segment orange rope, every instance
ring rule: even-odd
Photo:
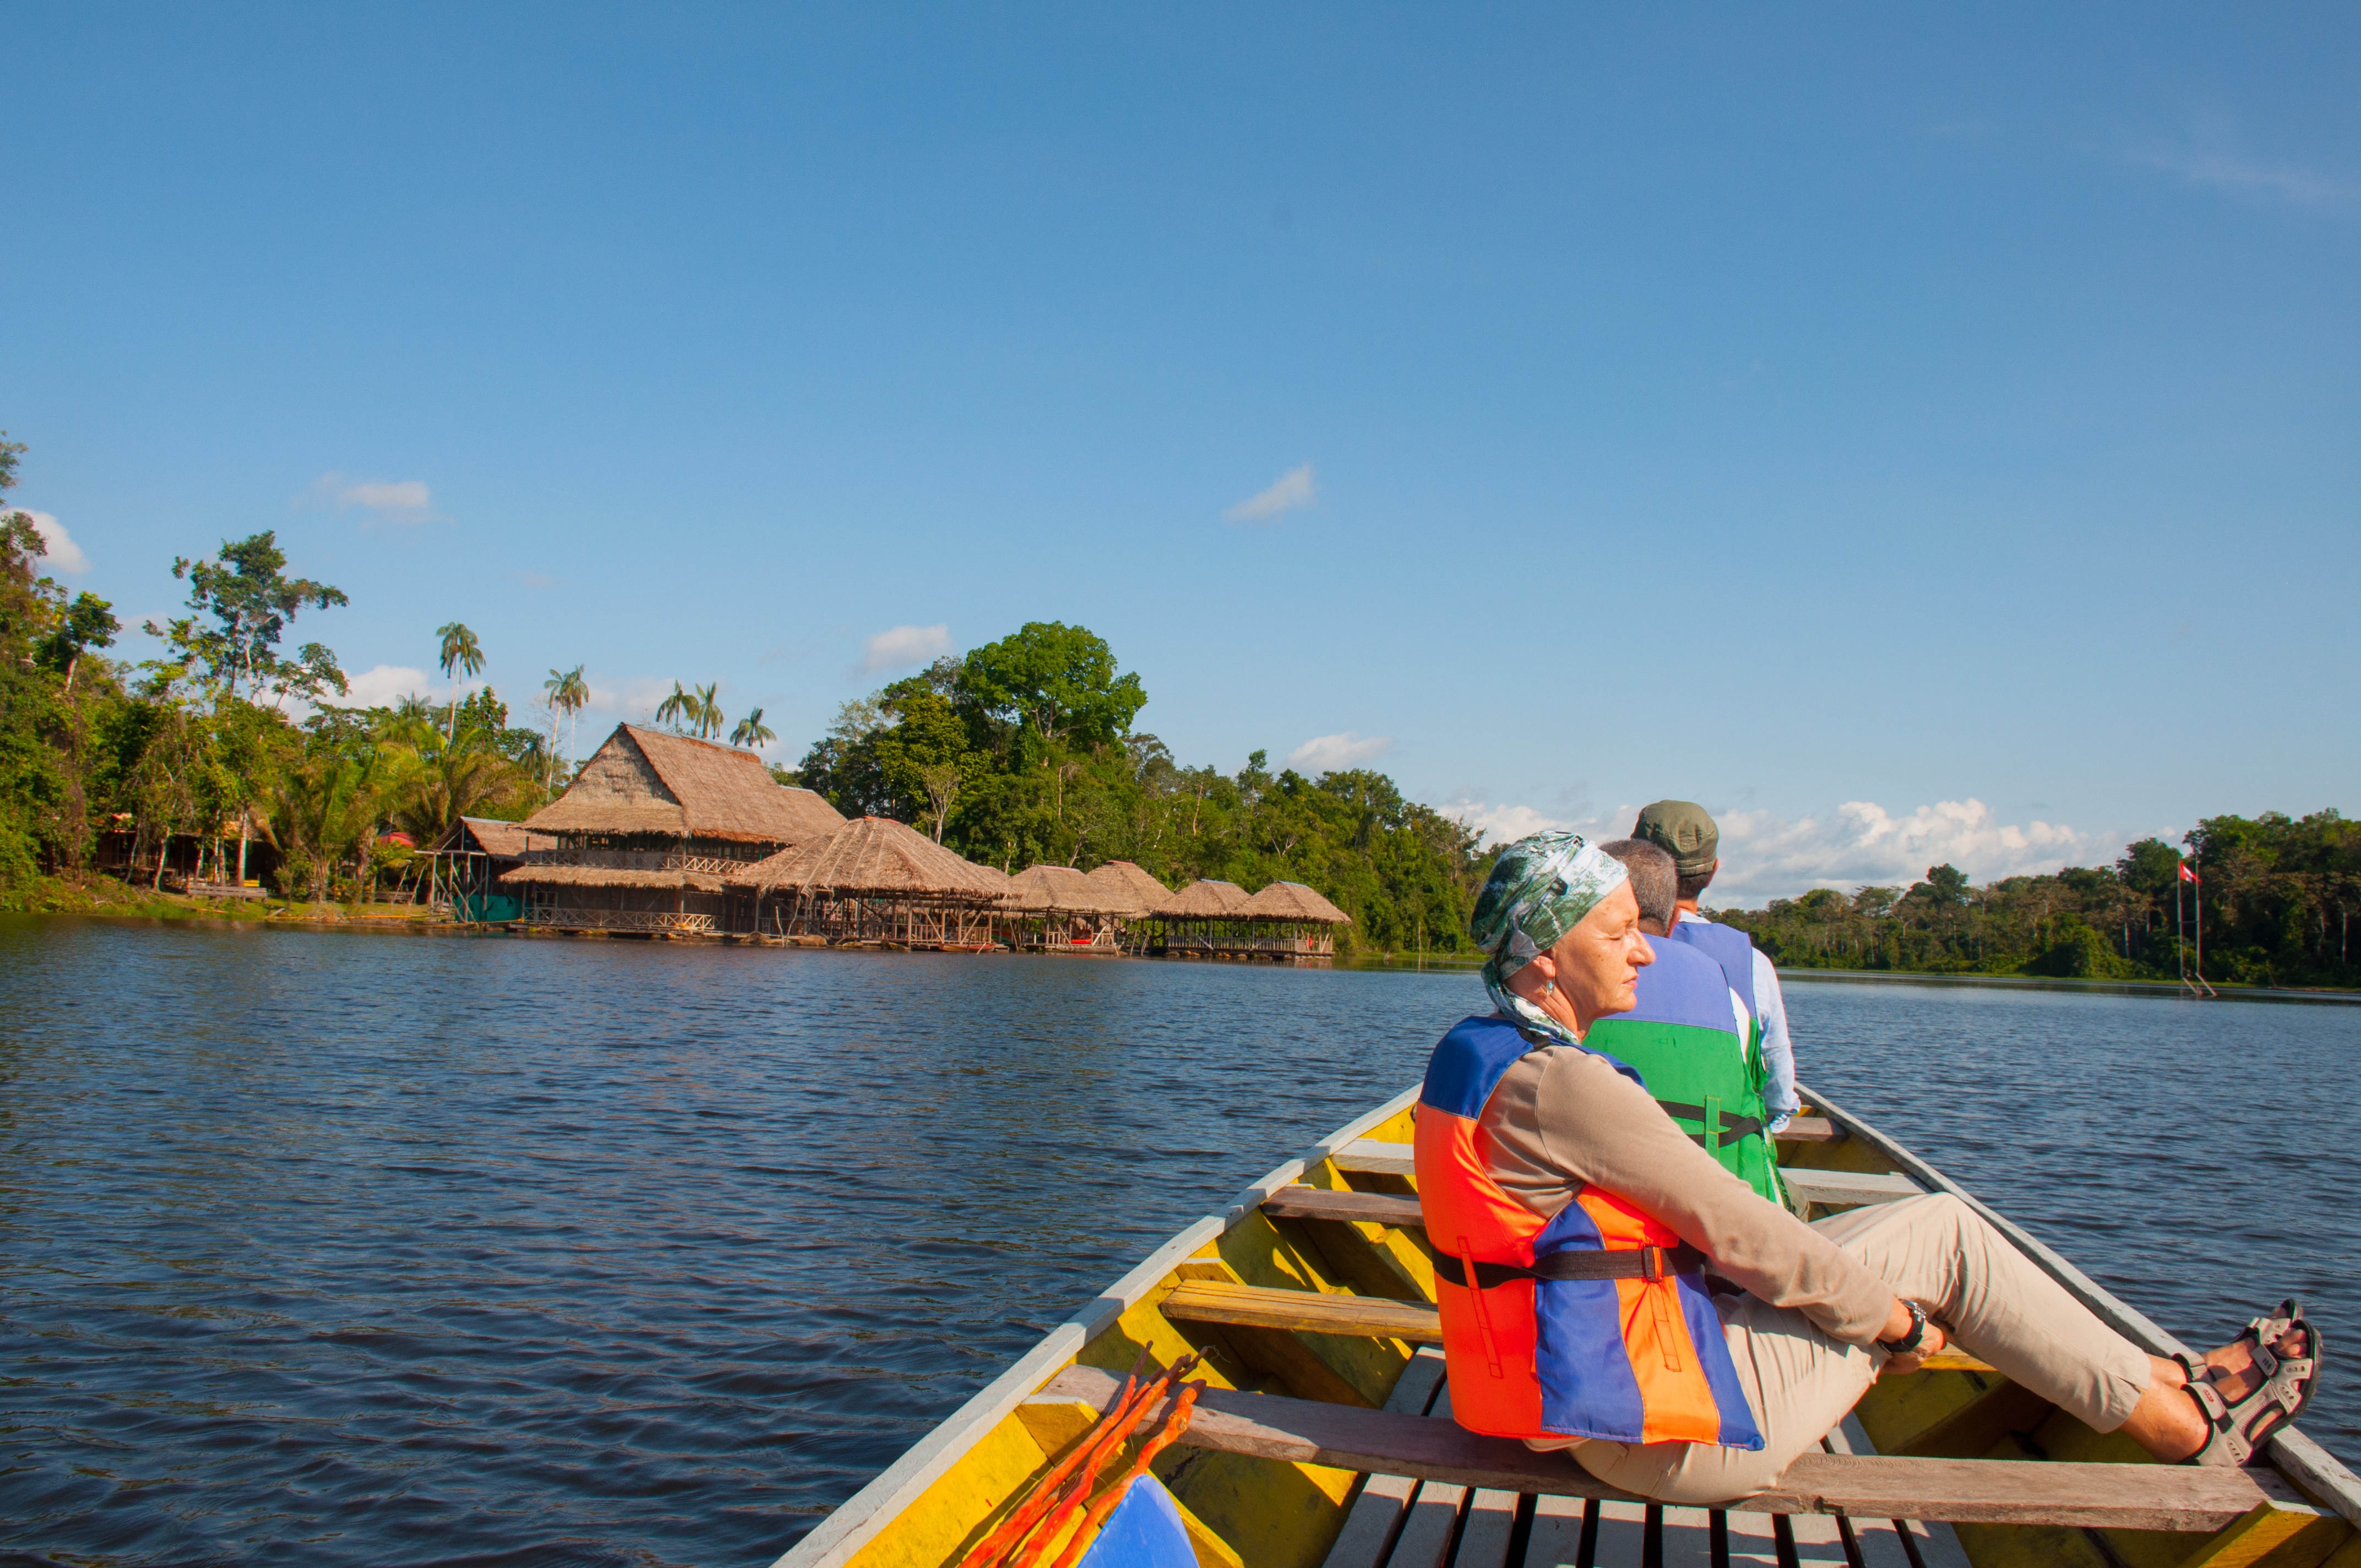
[[[1107,1456],[1121,1446],[1136,1426],[1175,1381],[1195,1365],[1199,1357],[1187,1354],[1170,1369],[1143,1384],[1137,1379],[1150,1353],[1146,1347],[1117,1398],[1060,1464],[1038,1481],[1029,1495],[986,1540],[961,1560],[961,1568],[989,1568],[993,1564],[1022,1563],[1047,1543],[1048,1534],[1034,1537],[1031,1553],[1018,1546],[1044,1516],[1060,1509],[1074,1497],[1087,1495]]]
[[[1140,1374],[1149,1361],[1150,1348],[1144,1345],[1115,1403],[1100,1415],[1062,1460],[1039,1479],[1026,1498],[988,1537],[961,1559],[960,1568],[981,1568],[998,1560],[1021,1541],[1027,1530],[1058,1500],[1060,1485],[1077,1468],[1092,1458],[1103,1447],[1104,1437],[1129,1409],[1136,1394],[1144,1399],[1148,1390],[1141,1386]]]
[[[1010,1568],[1036,1568],[1046,1557],[1051,1543],[1088,1497],[1104,1459],[1119,1449],[1143,1418],[1181,1376],[1199,1359],[1194,1354],[1185,1356],[1159,1378],[1150,1383],[1147,1394],[1136,1403],[1098,1446],[1093,1458],[1076,1474],[1057,1499],[1040,1528],[1021,1550],[1007,1560]]]
[[[1160,1429],[1145,1442],[1132,1467],[1089,1508],[1055,1568],[1072,1568],[1102,1523],[1126,1495],[1132,1483],[1148,1471],[1150,1461],[1186,1429],[1192,1416],[1195,1400],[1205,1385],[1193,1382],[1183,1387],[1174,1407]]]

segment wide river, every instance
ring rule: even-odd
[[[0,920],[0,1563],[700,1564],[760,1568],[1043,1332],[1165,1237],[1306,1143],[1414,1080],[1437,1034],[1481,1002],[1470,976],[1155,963],[146,927],[29,917]],[[1806,1081],[1894,1133],[2183,1338],[2213,1343],[2256,1308],[2300,1293],[2340,1346],[2361,1346],[2361,1205],[2351,1201],[2361,1124],[2361,1010],[1897,985],[1792,983],[1789,1002]],[[2361,1452],[2361,1361],[2339,1370],[2305,1424],[2345,1454]]]

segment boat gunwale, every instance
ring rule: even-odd
[[[1089,1341],[1141,1299],[1184,1259],[1257,1212],[1264,1200],[1340,1147],[1412,1105],[1422,1086],[1416,1084],[1348,1122],[1239,1191],[1225,1206],[1190,1223],[1048,1333],[1013,1365],[939,1422],[774,1562],[770,1568],[831,1568],[848,1561],[893,1521],[902,1508],[949,1471],[1019,1404],[1069,1363]]]
[[[2154,1321],[2104,1288],[2063,1256],[1936,1168],[1859,1116],[1799,1083],[1798,1097],[1926,1187],[1959,1198],[2103,1322],[2151,1354],[2168,1357],[2195,1353]],[[2275,1434],[2265,1446],[2272,1468],[2326,1505],[2357,1529],[2361,1529],[2361,1477],[2292,1423]]]
[[[1239,1191],[1228,1204],[1183,1228],[1057,1327],[830,1513],[774,1562],[770,1568],[837,1568],[858,1553],[928,1486],[950,1470],[987,1433],[1186,1258],[1257,1212],[1265,1200],[1340,1147],[1401,1113],[1416,1100],[1421,1086],[1417,1084],[1345,1124]],[[2178,1339],[2093,1280],[2076,1266],[1937,1168],[1857,1114],[1798,1083],[1801,1099],[1928,1190],[1956,1196],[2103,1321],[2152,1354],[2189,1354]],[[2361,1530],[2361,1478],[2292,1424],[2272,1437],[2266,1450],[2271,1467]]]

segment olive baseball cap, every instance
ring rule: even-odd
[[[1719,833],[1714,820],[1703,807],[1692,802],[1668,799],[1654,803],[1642,809],[1631,836],[1651,841],[1673,854],[1677,873],[1686,877],[1709,872],[1717,863]]]

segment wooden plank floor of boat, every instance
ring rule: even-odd
[[[1656,1568],[1840,1563],[1861,1568],[1969,1568],[1969,1560],[1949,1526],[1912,1521],[1853,1520],[1823,1515],[1786,1516],[1565,1497],[1521,1497],[1517,1493],[1373,1474],[1365,1483],[1323,1568]],[[1423,1349],[1406,1371],[1386,1408],[1392,1412],[1449,1419],[1450,1397],[1440,1353]],[[1874,1452],[1851,1420],[1827,1444],[1835,1453]]]

